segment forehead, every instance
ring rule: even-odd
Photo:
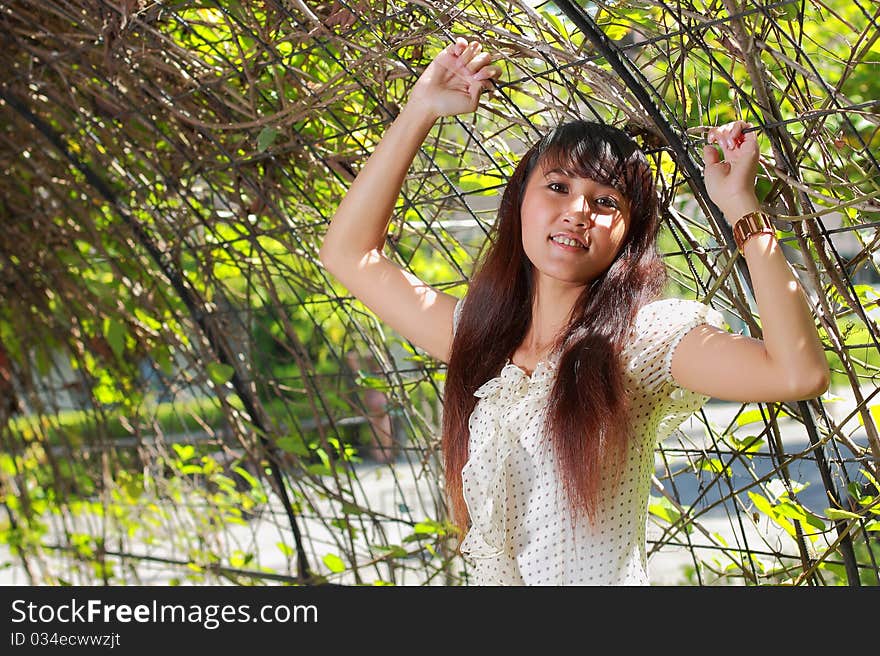
[[[622,190],[626,187],[627,171],[626,162],[612,145],[604,141],[582,140],[573,143],[557,143],[549,146],[538,155],[535,168],[545,172],[557,169],[570,177],[588,178],[602,184]]]
[[[582,181],[599,190],[604,192],[615,193],[617,196],[622,194],[621,190],[611,185],[587,175],[548,163],[538,163],[537,172],[541,175],[545,178],[563,178],[569,181]]]

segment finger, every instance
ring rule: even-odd
[[[708,144],[716,144],[720,143],[721,127],[717,126],[710,128],[707,134],[706,140]]]
[[[721,158],[717,148],[713,145],[708,144],[703,146],[703,157],[704,163],[707,167],[719,163]]]
[[[467,65],[468,70],[473,73],[477,72],[486,65],[490,63],[492,59],[491,54],[484,52],[482,52],[473,57],[473,58]]]
[[[473,58],[481,51],[481,45],[475,41],[471,41],[459,56],[459,65],[464,67],[468,65]]]
[[[729,150],[734,150],[740,147],[746,141],[747,135],[743,133],[746,129],[751,127],[751,124],[742,120],[736,120],[726,124],[727,143],[726,145]]]
[[[725,151],[731,150],[734,148],[734,144],[732,136],[732,124],[728,123],[719,128],[719,143]]]
[[[496,65],[488,65],[477,71],[474,75],[474,79],[483,80],[498,79],[502,73],[502,69]]]
[[[457,58],[466,46],[467,42],[463,38],[459,38],[454,42],[449,44],[441,51],[440,55],[450,55],[453,57]]]
[[[726,130],[726,123],[721,125],[712,127],[709,131],[707,137],[707,143],[713,144],[717,144],[723,148],[725,144]]]
[[[741,146],[745,139],[743,132],[750,125],[743,120],[738,120],[731,123],[729,127],[730,148],[736,148]]]
[[[743,131],[739,137],[739,142],[741,146],[747,144],[754,147],[757,147],[757,132],[753,130],[745,133],[745,130],[750,129],[754,126],[749,123],[745,123]]]

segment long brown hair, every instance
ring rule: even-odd
[[[667,274],[656,245],[659,222],[657,196],[651,166],[635,142],[619,129],[596,122],[574,121],[559,125],[531,147],[522,158],[502,194],[498,216],[474,268],[451,349],[445,385],[442,437],[447,495],[453,522],[464,531],[469,520],[462,492],[461,471],[468,457],[469,432],[468,419],[476,404],[475,390],[499,371],[524,338],[532,318],[533,268],[522,246],[520,210],[526,183],[535,167],[557,168],[616,188],[629,199],[630,225],[619,252],[606,270],[585,286],[571,313],[571,319],[558,344],[560,358],[545,417],[545,427],[572,510],[595,518],[603,470],[618,480],[628,441],[622,419],[628,404],[619,357],[640,306],[658,297],[664,288]]]

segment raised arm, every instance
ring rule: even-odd
[[[319,258],[327,270],[384,322],[413,343],[441,361],[446,361],[452,340],[452,315],[456,300],[454,296],[440,292],[390,260],[383,253],[388,225],[405,177],[419,148],[438,117],[475,111],[481,93],[501,71],[490,63],[490,55],[482,52],[479,42],[460,39],[440,52],[424,71],[412,89],[409,99],[355,179],[332,219],[319,252]]]
[[[759,233],[747,239],[743,246],[743,254],[750,273],[763,334],[761,340],[732,334],[707,325],[696,327],[682,339],[672,359],[672,375],[681,386],[719,399],[746,402],[792,401],[808,399],[820,395],[829,387],[830,371],[806,296],[773,234]],[[742,133],[750,125],[741,120],[711,130],[707,140],[722,147],[723,160],[713,145],[707,145],[704,150],[706,187],[712,200],[719,206],[731,226],[748,213],[761,210],[754,188],[758,157],[757,141],[754,132]]]

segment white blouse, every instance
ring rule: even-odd
[[[469,419],[469,457],[462,471],[463,492],[472,523],[461,545],[462,554],[470,565],[469,583],[479,585],[647,585],[646,538],[647,508],[654,465],[654,447],[710,398],[679,387],[671,376],[671,359],[677,344],[689,330],[705,322],[723,329],[727,326],[720,312],[701,302],[667,297],[647,304],[638,311],[631,341],[623,352],[627,390],[633,400],[626,420],[630,433],[624,473],[616,489],[605,483],[595,526],[583,518],[575,521],[563,493],[551,447],[542,436],[544,412],[560,354],[538,363],[531,377],[508,359],[498,376],[487,381],[474,392],[479,399]],[[463,298],[455,306],[453,330],[457,329]]]

